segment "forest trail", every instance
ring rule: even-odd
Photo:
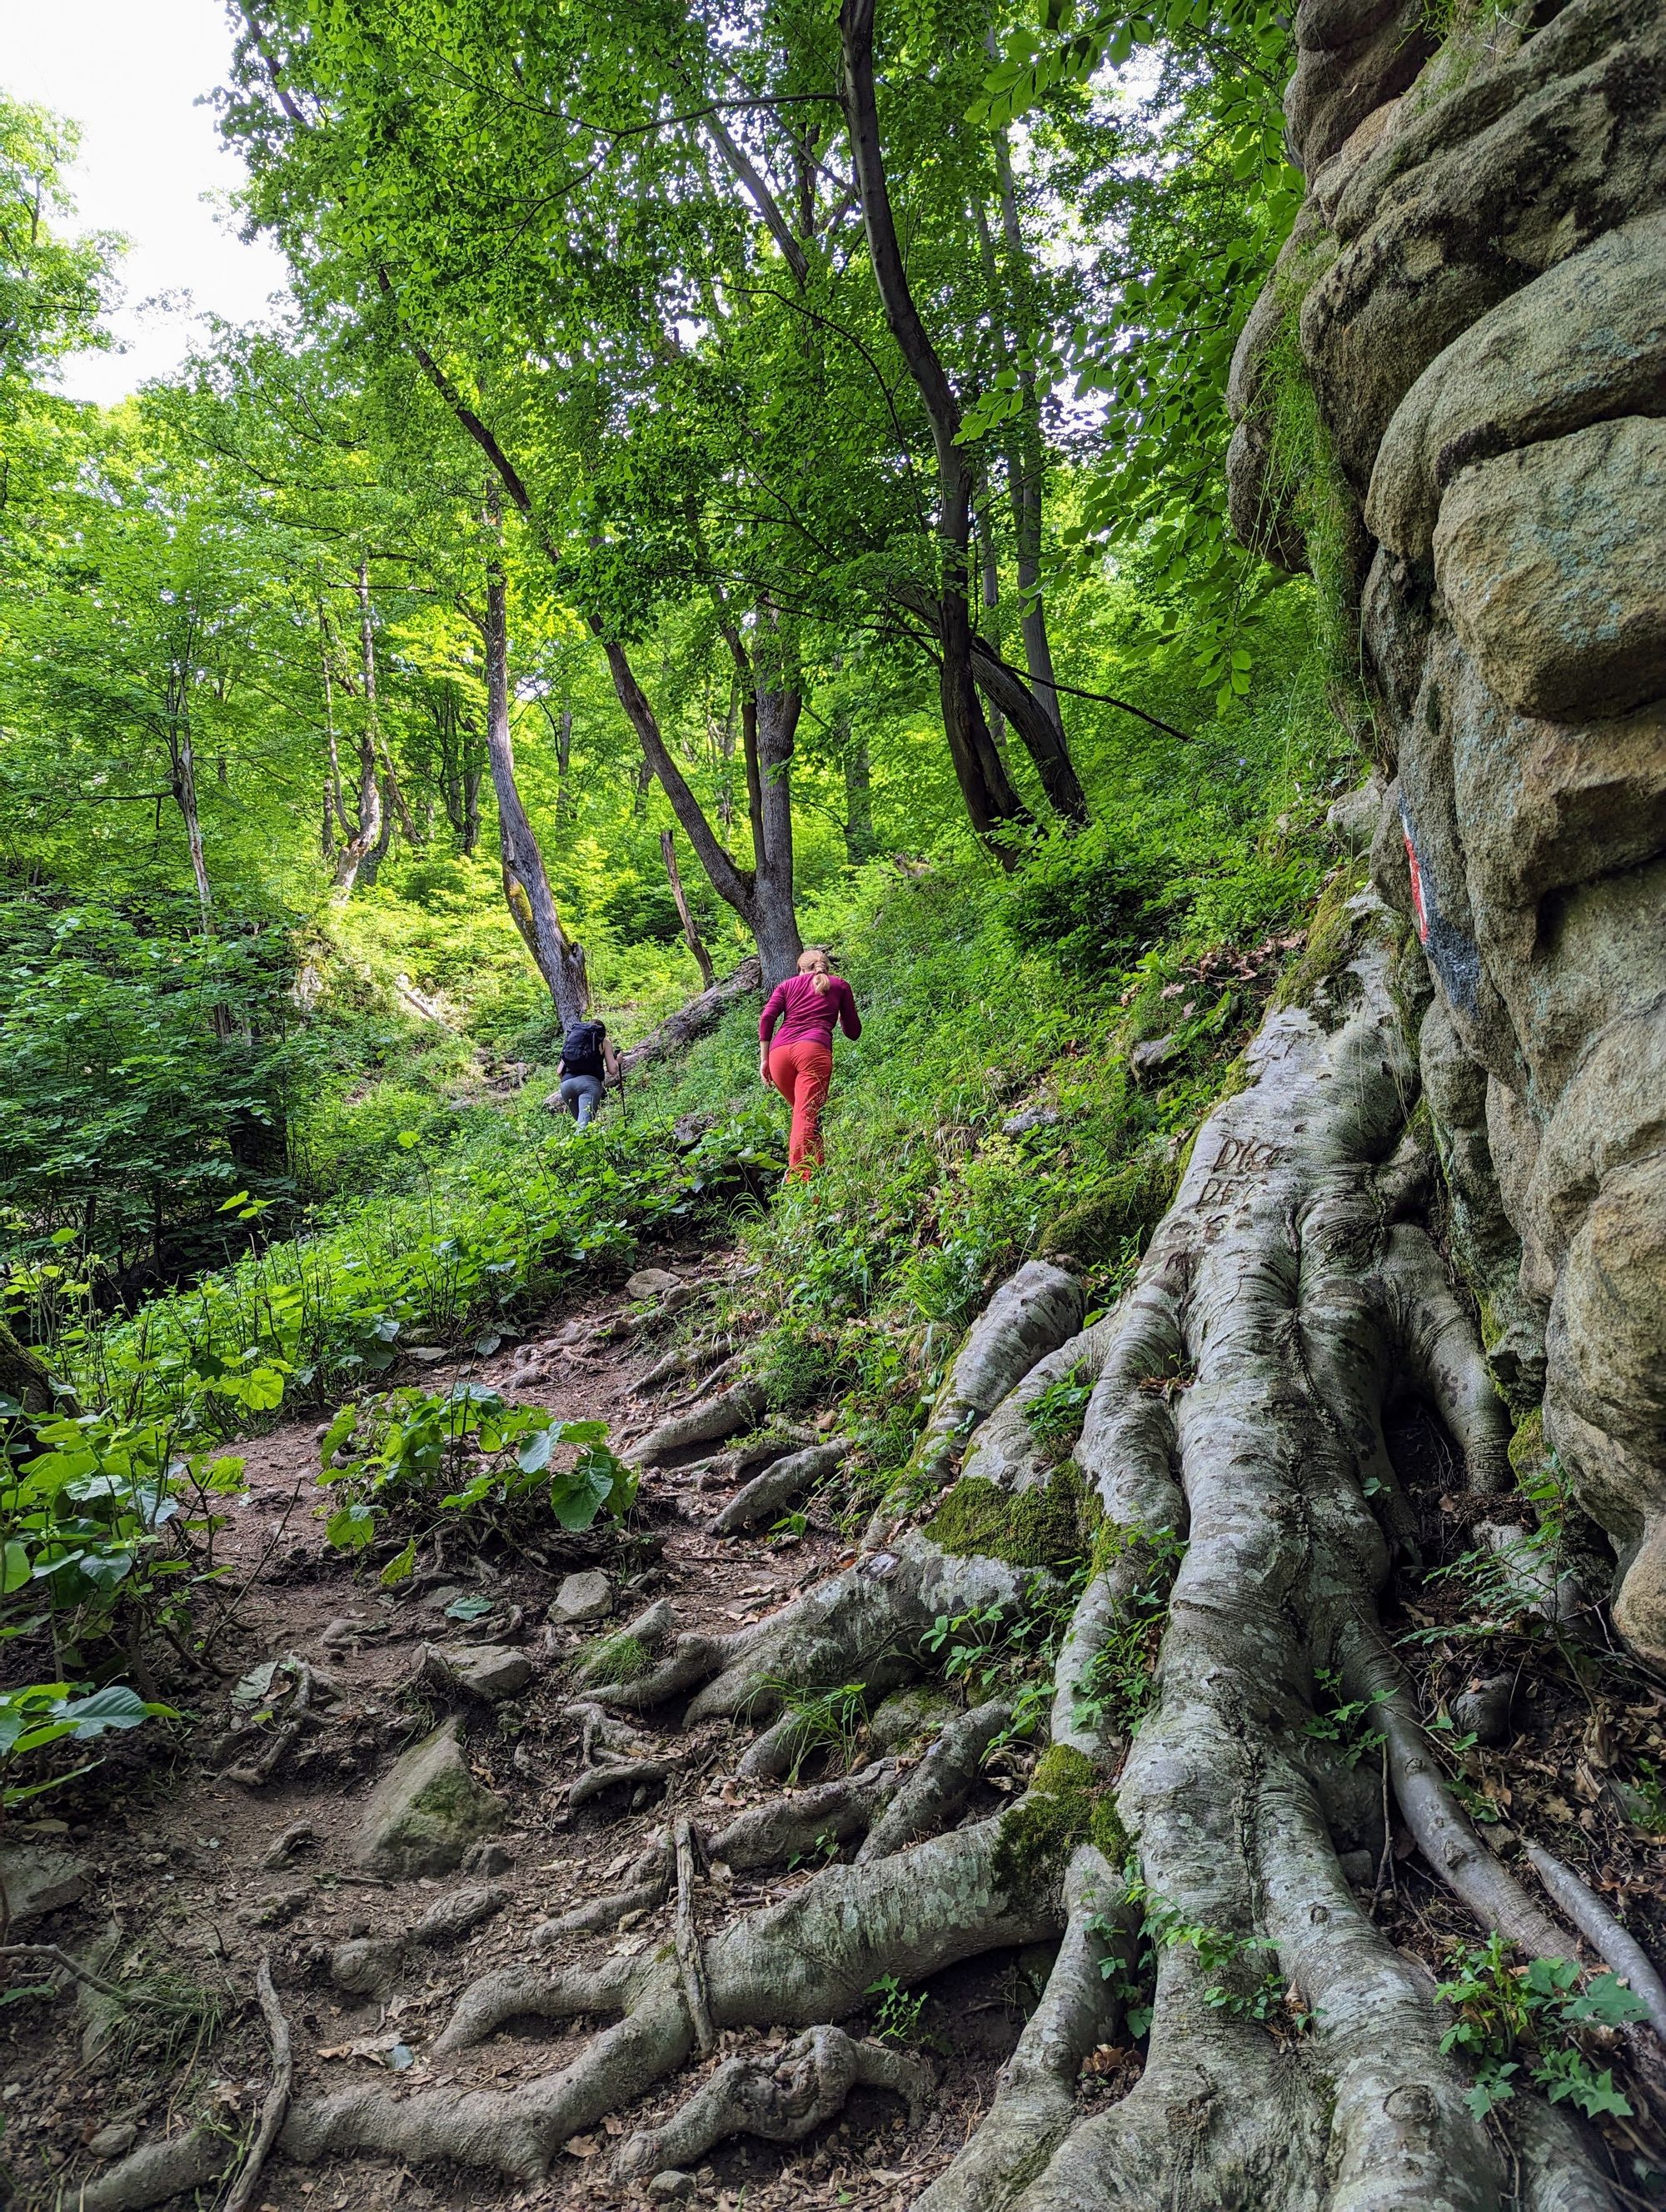
[[[320,1422],[310,1414],[245,1446],[249,1493],[231,1528],[228,1581],[252,1580],[217,1654],[221,1674],[195,1700],[197,1759],[152,1767],[152,1746],[132,1745],[114,1803],[89,1820],[34,1822],[33,1836],[96,1869],[87,1895],[49,1931],[112,1972],[172,1971],[206,1987],[231,2023],[215,2045],[212,2100],[234,2131],[252,2125],[271,2065],[252,1984],[260,1957],[271,1954],[293,2039],[297,2096],[384,2071],[404,2048],[410,2087],[503,2084],[549,2072],[587,2039],[583,2027],[519,2021],[481,2050],[442,2063],[426,2051],[465,1983],[526,1956],[532,1928],[609,1891],[682,1809],[709,1831],[774,1789],[734,1782],[725,1722],[677,1735],[670,1786],[564,1809],[565,1790],[582,1770],[574,1662],[646,1604],[669,1599],[681,1628],[717,1635],[758,1620],[851,1557],[843,1540],[812,1511],[802,1535],[713,1537],[709,1525],[740,1483],[702,1484],[702,1462],[645,1475],[627,1537],[599,1528],[573,1540],[570,1562],[466,1559],[392,1595],[326,1544],[318,1515]],[[1034,2002],[1046,1965],[1007,1948],[941,1977],[920,2023],[942,2077],[925,2124],[907,2132],[898,2098],[864,2088],[800,2145],[727,2141],[700,2163],[691,2202],[729,2206],[838,2205],[883,2212],[911,2200],[963,2143]],[[453,1698],[470,1769],[508,1812],[476,1870],[390,1882],[355,1863],[351,1844],[378,1776],[448,1709],[430,1688],[410,1688],[423,1646],[471,1635],[444,1611],[460,1596],[493,1601],[479,1628],[501,1638],[505,1607],[525,1616],[510,1639],[534,1671],[513,1700]],[[69,2158],[78,2179],[97,2177],[83,2148],[160,2136],[197,2067],[176,2047],[82,2057],[87,2015],[63,2008],[7,2029],[3,2069],[15,2176],[25,2203],[53,2202],[46,2176]],[[600,1295],[552,1310],[520,1343],[492,1355],[391,1370],[383,1383],[487,1387],[568,1419],[605,1419],[616,1439],[643,1428],[660,1401],[633,1392],[670,1340],[663,1327],[621,1346],[605,1334],[629,1308]],[[311,2170],[274,2154],[256,2201],[279,2212],[363,2212],[398,2205],[496,2208],[641,2203],[642,2191],[603,2172],[623,2124],[610,2117],[599,2136],[577,2136],[545,2183],[527,2188],[489,2172],[350,2157]],[[211,1756],[240,1675],[289,1654],[313,1667],[319,1724],[295,1739],[268,1782],[249,1788],[225,1778],[226,1750]],[[482,1893],[482,1867],[495,1904],[484,1921],[441,1948],[407,1944],[407,1966],[379,1996],[356,1995],[331,1978],[341,1945],[399,1938],[450,1898]],[[596,1560],[609,1573],[611,1616],[585,1627],[545,1626],[544,1613],[569,1570]],[[670,1929],[670,1901],[615,1929],[568,1938],[562,1956],[583,1966],[649,1949]],[[809,1879],[808,1865],[700,1885],[699,1910],[722,1913],[784,1896]],[[732,1249],[652,1255],[691,1287],[712,1285],[738,1264]],[[684,2077],[629,2114],[630,2126],[662,2120],[688,2095]],[[777,2040],[732,2029],[719,2038],[718,2059]],[[1001,1801],[994,1783],[978,1791],[982,1811]]]

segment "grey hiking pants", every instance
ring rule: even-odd
[[[581,1074],[562,1077],[559,1087],[561,1100],[567,1110],[575,1115],[580,1129],[586,1127],[602,1102],[605,1086],[601,1079],[592,1075]]]

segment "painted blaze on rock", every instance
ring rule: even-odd
[[[1543,1434],[1616,1549],[1615,1622],[1641,1651],[1666,1662],[1666,19],[1657,0],[1584,0],[1489,15],[1484,39],[1460,12],[1443,45],[1377,0],[1302,0],[1286,118],[1309,193],[1279,270],[1247,321],[1231,380],[1232,511],[1262,543],[1300,544],[1268,467],[1268,373],[1279,332],[1295,325],[1304,366],[1335,447],[1351,573],[1344,579],[1387,796],[1372,860],[1378,889],[1418,933],[1436,995],[1422,1056],[1461,1259],[1481,1301],[1494,1371],[1521,1419],[1543,1377]]]

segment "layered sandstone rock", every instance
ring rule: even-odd
[[[1298,357],[1334,447],[1347,574],[1335,580],[1356,629],[1390,798],[1374,853],[1378,884],[1415,927],[1433,986],[1419,1055],[1454,1204],[1455,1239],[1480,1297],[1496,1376],[1520,1417],[1542,1391],[1545,1433],[1618,1556],[1617,1623],[1640,1650],[1666,1662],[1666,0],[1574,0],[1498,14],[1475,4],[1432,52],[1422,16],[1369,0],[1304,1],[1286,118],[1310,189],[1297,230],[1243,332],[1232,381],[1231,508],[1241,533],[1292,566],[1303,555],[1303,516],[1272,465],[1270,378]]]

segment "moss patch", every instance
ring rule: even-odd
[[[1045,1486],[1013,1492],[983,1477],[962,1477],[948,1492],[923,1533],[949,1555],[994,1557],[1018,1567],[1052,1569],[1083,1557],[1090,1549],[1101,1515],[1073,1466],[1066,1462]]]
[[[1539,1472],[1546,1450],[1541,1410],[1535,1408],[1519,1423],[1513,1432],[1508,1449],[1509,1461],[1519,1481]]]
[[[1305,949],[1295,967],[1280,981],[1273,1002],[1280,1008],[1308,1005],[1320,984],[1343,969],[1354,947],[1357,917],[1349,911],[1349,903],[1365,886],[1368,874],[1368,860],[1362,855],[1339,869],[1323,888],[1310,925]]]
[[[1037,1251],[1071,1253],[1091,1263],[1119,1258],[1123,1240],[1137,1236],[1143,1242],[1165,1212],[1175,1186],[1175,1170],[1162,1145],[1144,1146],[1088,1194],[1058,1215],[1037,1240]]]
[[[1110,1789],[1085,1755],[1070,1746],[1049,1746],[1038,1760],[1025,1796],[1003,1816],[991,1865],[992,1879],[1009,1900],[1032,1899],[1059,1879],[1074,1847],[1090,1841],[1114,1868],[1128,1855],[1128,1840],[1116,1813]]]

